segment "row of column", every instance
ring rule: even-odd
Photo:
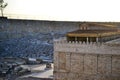
[[[86,37],[86,42],[89,42],[89,37]],[[96,38],[96,42],[99,42],[99,38],[97,36]],[[75,37],[75,41],[77,41],[77,37]],[[90,39],[90,41],[91,41],[91,40]]]

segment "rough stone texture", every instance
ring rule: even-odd
[[[55,66],[54,73],[54,80],[120,80],[120,56],[118,51],[118,54],[105,54],[109,52],[103,53],[102,52],[98,54],[99,53],[83,53],[76,51],[75,53],[75,50],[72,50],[74,52],[68,52],[71,51],[66,49],[66,52],[63,51],[65,50],[58,52],[60,51],[55,50],[55,56],[56,58],[59,53],[59,58],[58,57],[54,62],[56,63],[53,65],[58,65],[62,67],[61,69],[56,69],[56,68]],[[71,47],[78,47],[78,45],[74,45],[74,46],[70,46],[67,48]],[[116,50],[116,47],[112,46],[114,50],[115,48]],[[87,49],[86,46],[83,46],[83,47]],[[68,45],[70,44],[66,45],[66,48]],[[60,58],[60,63],[59,61],[58,63],[59,60]],[[73,45],[73,43],[71,44]],[[58,61],[55,61],[57,60],[58,60]],[[109,46],[108,47],[109,49]],[[61,64],[62,63],[64,64]]]
[[[83,73],[84,68],[83,65],[83,55],[79,54],[76,54],[72,53],[71,56],[71,66],[75,66],[73,67],[71,67],[71,71],[75,72],[76,73]],[[77,65],[76,66],[76,64],[77,64]]]
[[[70,68],[71,70],[70,66],[71,68],[71,56],[70,58],[71,54],[72,53],[67,53],[66,56],[66,72],[70,72]]]
[[[64,53],[59,53],[59,69],[62,70],[66,70],[66,54]]]
[[[97,56],[95,55],[85,55],[84,58],[84,73],[87,74],[96,74],[97,72]]]
[[[112,57],[112,74],[119,74],[120,76],[120,56],[114,55]]]
[[[110,74],[111,72],[112,64],[111,63],[112,59],[111,61],[111,55],[98,55],[98,73],[103,74]]]
[[[58,63],[59,57],[57,52],[53,52],[57,54],[54,54],[54,64],[57,64],[55,65],[54,66],[54,71],[57,71],[58,69],[59,64],[58,66],[59,61]]]

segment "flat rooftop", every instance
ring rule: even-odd
[[[106,42],[108,44],[119,45],[120,45],[120,38]]]

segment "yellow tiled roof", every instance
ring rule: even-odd
[[[115,35],[120,34],[120,32],[118,31],[116,31],[112,30],[114,31],[110,30],[76,30],[78,31],[69,32],[68,31],[67,36],[72,37],[102,37]]]

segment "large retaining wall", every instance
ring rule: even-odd
[[[118,55],[112,54],[114,55],[108,54],[89,54],[73,53],[59,52],[55,52],[55,56],[54,71],[54,80],[119,80],[120,78],[120,55]]]
[[[67,42],[65,38],[57,40],[54,41],[54,77],[55,75],[54,80],[119,80],[120,78],[120,45],[118,44],[114,44],[116,45],[109,43],[91,43],[73,42]]]

